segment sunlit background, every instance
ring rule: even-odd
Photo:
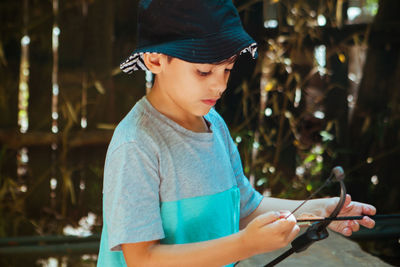
[[[150,72],[138,72],[129,76],[120,72],[118,65],[136,46],[136,1],[78,0],[71,1],[5,0],[0,3],[1,31],[0,54],[0,266],[95,266],[102,221],[102,173],[106,149],[115,126],[138,100],[152,88],[153,76]],[[245,28],[259,43],[259,59],[254,63],[244,56],[235,66],[227,93],[216,108],[226,120],[234,141],[238,145],[246,174],[253,186],[264,195],[299,199],[307,197],[326,177],[333,166],[340,165],[346,170],[346,185],[354,199],[376,205],[380,214],[400,213],[399,172],[397,166],[400,161],[400,96],[399,5],[397,0],[341,0],[265,1],[237,0],[235,4],[239,11]],[[374,234],[365,231],[354,238],[365,251],[393,264],[400,263],[399,220],[376,228]],[[336,187],[331,187],[319,196],[338,195]]]

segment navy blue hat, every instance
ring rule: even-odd
[[[138,15],[138,45],[128,59],[123,62],[120,66],[123,71],[129,73],[139,69],[147,70],[142,57],[144,53],[160,53],[181,59],[188,62],[197,63],[216,63],[224,60],[236,54],[241,54],[245,52],[250,52],[253,58],[257,58],[257,44],[243,29],[239,15],[231,0],[143,0],[139,2]]]

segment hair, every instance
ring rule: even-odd
[[[239,56],[239,54],[236,54],[231,57],[218,62],[212,63],[210,64],[216,65],[229,64],[235,62]],[[167,55],[167,62],[170,63],[173,59],[174,57]]]

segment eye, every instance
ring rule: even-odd
[[[211,74],[211,71],[205,72],[203,72],[199,70],[197,70],[197,72],[199,75],[205,77],[203,76],[207,76]]]
[[[225,73],[230,73],[232,70],[233,69],[225,69]]]

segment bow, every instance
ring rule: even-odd
[[[291,248],[263,267],[269,267],[274,266],[295,252],[297,253],[301,252],[305,250],[312,244],[317,241],[327,238],[329,234],[326,228],[331,222],[333,220],[322,220],[314,223],[301,235],[291,242]],[[335,181],[340,183],[340,199],[337,205],[334,209],[329,216],[329,218],[336,218],[343,206],[345,201],[346,195],[346,188],[343,180],[345,176],[342,167],[338,166],[333,168],[330,175],[323,185],[319,188],[299,205],[296,209],[295,209],[289,214],[292,214],[296,211],[323,188],[331,183]]]

